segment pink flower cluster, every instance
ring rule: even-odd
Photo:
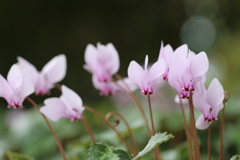
[[[180,99],[186,99],[193,98],[194,107],[203,113],[198,119],[196,124],[198,129],[206,129],[213,121],[217,120],[218,112],[223,108],[224,90],[218,79],[214,78],[206,91],[204,84],[209,66],[208,58],[205,52],[201,52],[197,54],[190,50],[186,44],[179,47],[174,51],[170,45],[164,46],[162,42],[158,59],[149,68],[148,54],[145,58],[144,68],[135,61],[131,61],[127,71],[128,77],[121,80],[115,81],[112,77],[118,73],[120,65],[119,55],[113,44],[109,43],[105,45],[98,43],[96,47],[90,44],[86,47],[85,54],[85,63],[84,68],[92,74],[92,81],[95,88],[100,91],[100,94],[106,96],[114,94],[118,90],[122,90],[128,92],[134,91],[138,87],[143,95],[153,95],[155,89],[160,83],[164,81],[168,82],[170,86],[176,90],[177,94]],[[21,108],[25,98],[34,92],[38,95],[45,95],[50,93],[50,89],[54,87],[54,84],[62,80],[66,74],[66,58],[63,54],[55,57],[46,64],[40,72],[30,63],[21,57],[18,57],[18,62],[11,67],[6,79],[0,74],[0,96],[6,99],[9,108]],[[62,86],[62,95],[58,98],[49,98],[44,101],[45,106],[39,110],[50,119],[56,121],[64,116],[72,121],[81,119],[83,110],[81,98],[73,91],[66,86]]]
[[[190,50],[186,44],[179,47],[174,51],[170,45],[164,46],[162,42],[158,59],[151,67],[148,67],[148,56],[145,57],[144,67],[142,67],[135,61],[130,62],[127,73],[130,80],[127,84],[131,87],[133,86],[138,87],[143,95],[150,95],[154,93],[154,89],[163,81],[167,81],[171,87],[175,89],[179,98],[182,99],[188,99],[193,95],[193,100],[196,109],[200,110],[204,116],[200,116],[197,122],[197,128],[204,129],[208,127],[211,123],[213,121],[217,120],[217,115],[223,106],[222,102],[224,97],[224,92],[222,86],[217,79],[214,79],[210,85],[208,90],[205,89],[204,84],[209,66],[208,58],[205,52],[201,52],[197,54]],[[98,44],[96,48],[92,45],[88,45],[85,52],[85,57],[86,65],[83,67],[92,74],[93,83],[96,89],[100,90],[102,95],[112,95],[119,87],[113,82],[111,77],[119,70],[119,57],[116,50],[111,43],[105,46]]]

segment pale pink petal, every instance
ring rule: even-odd
[[[11,98],[11,96],[13,93],[12,89],[9,85],[7,81],[6,81],[4,77],[2,77],[1,73],[0,75],[0,97],[1,97],[5,98],[7,102],[9,102]]]
[[[184,57],[187,58],[187,57],[189,50],[187,45],[185,44],[182,45],[175,50],[174,53],[175,54],[179,54]]]
[[[139,87],[141,86],[141,79],[143,72],[143,68],[135,61],[131,61],[129,66],[128,69],[128,76],[131,81],[136,85]]]
[[[16,89],[19,88],[20,84],[21,85],[23,77],[22,78],[22,73],[19,67],[15,64],[11,67],[11,68],[9,72],[8,73],[7,78],[8,82],[12,89]]]
[[[97,57],[97,49],[92,44],[88,44],[85,50],[84,59],[87,64],[88,65],[93,63],[93,61],[94,63]]]
[[[219,79],[214,78],[210,84],[207,90],[207,93],[206,94],[208,103],[213,107],[215,107],[219,105],[221,102],[222,104],[222,102],[224,98],[224,90],[222,86],[218,80]]]
[[[195,89],[193,96],[193,101],[194,107],[200,111],[204,110],[203,109],[204,106],[205,108],[204,94],[203,95],[200,91],[196,90]],[[208,108],[207,110],[208,112],[210,108]]]
[[[23,58],[21,57],[17,57],[18,63],[17,64],[21,69],[22,70],[26,69],[26,67],[27,69],[28,67],[31,74],[34,81],[39,73],[35,67],[36,66],[34,66],[29,62]]]
[[[117,73],[118,69],[119,71],[120,63],[119,56],[117,51],[112,43],[108,43],[106,46],[106,47],[109,53],[110,51],[111,55],[111,62],[110,60],[111,65],[109,66],[112,66],[108,69],[110,69],[110,73],[113,74]]]
[[[205,121],[203,115],[200,115],[197,120],[196,123],[196,128],[200,130],[203,130],[207,128],[211,125],[212,122]]]
[[[19,88],[19,93],[22,99],[22,101],[28,96],[34,92],[35,90],[34,83],[32,79],[29,74],[29,68],[28,68],[24,70],[23,73],[23,81],[20,87]]]
[[[146,71],[148,64],[148,56],[147,54],[145,58],[144,68]]]
[[[166,68],[165,61],[162,59],[159,60],[152,65],[149,71],[150,75],[150,78],[153,80],[159,77],[165,72]]]
[[[165,59],[164,50],[164,46],[162,41],[161,44],[159,55],[158,60],[163,59]]]
[[[213,118],[217,119],[217,116],[220,110],[222,110],[224,106],[223,103],[220,103],[220,104],[212,109],[212,114]]]
[[[74,92],[74,91],[63,85],[62,86],[62,94],[60,98],[60,99],[65,103],[69,110],[74,109],[80,112],[81,112],[85,109],[82,106],[82,100],[79,95]]]
[[[151,84],[151,81],[148,70],[144,70],[140,79],[141,81],[141,85],[138,87],[142,90],[149,89],[153,89],[151,88],[149,88]]]
[[[192,77],[195,78],[199,76],[204,75],[207,71],[209,67],[208,57],[207,56],[205,52],[200,52],[200,53],[193,57],[191,60],[189,68],[191,73]]]
[[[44,101],[45,106],[44,106],[40,108],[40,112],[44,114],[45,116],[53,121],[55,121],[59,120],[59,119],[64,117],[68,118],[69,116],[66,111],[67,109],[64,103],[58,98],[49,98]]]
[[[50,60],[47,64],[43,67],[42,72],[46,77],[48,82],[53,83],[59,82],[60,81],[65,77],[66,73],[67,64],[66,63],[66,56],[64,54],[60,54],[62,55],[59,55]]]
[[[174,51],[173,50],[171,46],[170,45],[166,45],[164,48],[164,59],[167,67],[168,65],[169,67],[170,62],[171,63],[173,56]]]

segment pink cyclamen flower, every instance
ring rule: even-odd
[[[161,59],[154,63],[150,68],[150,69],[147,68],[148,64],[148,56],[146,56],[145,61],[144,68],[143,68],[135,61],[131,61],[129,66],[128,69],[128,76],[131,81],[138,87],[140,88],[142,94],[146,95],[150,95],[153,93],[153,89],[158,85],[161,83],[161,78],[160,78],[165,71],[165,63],[163,59]]]
[[[42,69],[40,72],[30,63],[28,61],[21,57],[18,57],[18,64],[22,69],[29,68],[30,74],[34,82],[35,88],[35,93],[41,95],[45,95],[50,93],[50,89],[53,88],[54,84],[60,81],[65,77],[66,73],[66,56],[62,54],[57,56],[56,56],[49,61]]]
[[[60,98],[49,98],[44,101],[44,106],[40,108],[40,112],[53,121],[56,121],[60,119],[61,118],[65,117],[69,119],[71,120],[69,121],[76,121],[82,118],[82,113],[84,110],[83,103],[82,105],[82,100],[74,91],[63,85],[62,88],[62,96],[61,94]]]
[[[85,63],[84,68],[95,76],[96,76],[98,81],[102,82],[106,82],[111,81],[111,79],[112,75],[116,73],[118,70],[120,65],[118,53],[112,43],[108,43],[107,45],[103,45],[99,43],[98,42],[96,47],[95,47],[91,44],[87,45],[87,47],[85,51],[85,56],[84,56],[86,64]]]
[[[21,71],[19,67],[15,64],[14,64],[9,71],[7,76],[7,80],[0,75],[0,97],[3,97],[8,103],[8,107],[11,108],[21,108],[23,107],[22,104],[25,98],[34,92],[34,85],[31,79],[28,75],[28,70]]]
[[[162,76],[163,80],[168,81],[168,77],[169,67],[171,63],[173,58],[174,52],[172,48],[169,44],[165,46],[164,47],[163,43],[162,41],[159,55],[158,60],[163,59],[165,60],[166,68],[166,69],[163,75]]]
[[[203,83],[198,83],[196,87],[196,89],[193,95],[193,103],[195,107],[196,108],[202,112],[202,115],[197,119],[196,123],[196,127],[199,129],[206,129],[213,121],[217,120],[217,116],[219,111],[223,108],[224,90],[222,86],[218,80],[215,77],[210,84],[207,90],[205,88]]]
[[[208,69],[209,65],[208,59],[206,54],[205,52],[201,52],[197,55],[188,49],[187,45],[184,45],[179,48],[175,51],[173,59],[169,69],[168,81],[171,86],[177,91],[179,98],[188,98],[190,97],[190,93],[194,91],[196,85],[199,81],[203,80]]]
[[[98,90],[100,90],[100,95],[105,96],[110,96],[114,94],[117,90],[120,90],[130,92],[134,91],[136,89],[135,85],[131,82],[129,78],[124,78],[123,80],[119,80],[116,82],[111,81],[107,82],[102,82],[98,81],[97,77],[93,76],[92,79],[94,87]]]

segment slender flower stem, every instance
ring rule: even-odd
[[[148,95],[148,102],[150,114],[152,129],[152,137],[155,133],[155,130],[154,123],[153,119],[152,110],[151,102],[150,95]],[[160,159],[160,154],[158,149],[160,148],[156,147],[154,150],[154,152],[156,160],[160,160],[161,158]]]
[[[119,74],[115,74],[114,76],[119,80],[121,80],[128,90],[126,91],[123,87],[124,92],[125,90],[128,95],[129,93],[129,95],[132,99],[135,104],[139,110],[143,118],[148,132],[150,137],[153,135],[153,134],[148,123],[148,121],[143,109],[143,108],[139,101],[136,97],[134,93],[130,90],[129,86],[125,83],[123,79]]]
[[[223,140],[224,134],[224,129],[225,113],[225,108],[226,104],[229,99],[230,96],[227,90],[226,92],[225,90],[225,94],[224,92],[225,96],[223,102],[224,108],[223,106],[221,117],[221,121],[220,126],[221,124],[220,129],[220,149],[219,156],[219,160],[223,160],[224,154],[223,155],[224,142],[224,138]]]
[[[83,117],[82,120],[84,125],[87,131],[90,136],[91,140],[94,142],[96,142],[96,140],[92,131],[87,121],[83,115],[81,116]]]
[[[90,111],[96,115],[104,121],[108,126],[112,128],[121,140],[126,146],[129,151],[130,152],[134,154],[134,157],[135,155],[132,149],[126,141],[122,136],[115,128],[109,121],[105,119],[105,117],[100,114],[100,113],[93,109],[89,107],[85,106],[83,106],[84,108]]]
[[[192,97],[192,93],[190,93],[189,103],[190,113],[191,129],[193,138],[194,146],[196,160],[200,160],[201,159],[200,154],[199,146],[198,141],[197,132],[195,124],[195,120],[194,111]]]
[[[85,128],[90,136],[91,140],[94,142],[96,142],[96,140],[90,126],[83,115],[81,116],[83,116],[82,120]],[[61,85],[62,84],[56,83],[54,84],[57,89],[61,92],[62,92]]]
[[[42,114],[39,110],[40,108],[38,106],[31,98],[27,97],[26,99],[39,111],[46,122],[54,137],[58,147],[62,156],[64,160],[68,160],[67,159],[62,146],[59,139],[58,138],[58,137],[52,126],[48,120],[45,116],[45,115]]]
[[[151,123],[152,127],[152,131],[154,135],[155,132],[154,121],[153,120],[152,109],[151,102],[150,95],[146,96],[148,97],[148,102],[150,114]]]
[[[189,155],[189,159],[192,160],[194,159],[192,153],[192,143],[191,138],[189,134],[189,129],[187,123],[184,109],[182,101],[182,99],[180,99],[180,105],[183,117],[184,123],[185,132],[188,144]]]
[[[211,128],[209,125],[208,130],[208,160],[211,160]]]
[[[108,121],[109,119],[112,115],[115,115],[121,118],[126,126],[129,133],[129,135],[133,144],[134,149],[136,156],[138,153],[138,147],[132,133],[132,131],[127,121],[126,120],[120,113],[116,112],[112,111],[114,112],[109,112],[105,117]],[[117,120],[115,127],[118,126],[119,122],[119,120]]]

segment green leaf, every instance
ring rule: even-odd
[[[234,156],[229,160],[240,160],[240,155],[236,155]]]
[[[92,143],[88,153],[89,159],[87,160],[131,160],[132,158],[126,151],[119,149],[115,148],[112,146],[105,144],[101,142],[95,142],[97,143]]]
[[[17,153],[10,151],[7,152],[7,158],[8,156],[9,160],[34,160],[34,159],[25,155]]]
[[[148,143],[146,147],[140,152],[139,153],[133,160],[137,160],[141,158],[150,152],[156,147],[162,143],[163,143],[167,141],[170,139],[171,139],[175,137],[171,134],[167,134],[167,132],[163,132],[165,133],[157,133],[152,137],[151,138]]]

